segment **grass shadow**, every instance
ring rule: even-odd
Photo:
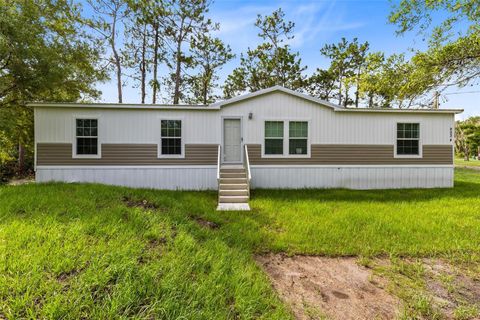
[[[472,198],[480,196],[480,183],[459,181],[455,183],[455,188],[413,189],[366,190],[336,189],[300,189],[296,190],[274,189],[252,189],[252,198],[256,200],[267,200],[274,201],[295,202],[308,200],[317,201],[343,201],[366,202],[412,202],[438,200],[444,198]]]

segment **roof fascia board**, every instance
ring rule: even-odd
[[[343,109],[338,109],[334,112],[348,112],[371,113],[414,113],[437,114],[443,114],[447,113],[452,114],[458,114],[463,112],[463,109],[372,109],[364,108],[352,109],[347,108]]]
[[[98,104],[86,103],[88,104],[80,103],[28,103],[27,106],[38,108],[78,108],[87,109],[85,108],[94,109],[125,109],[148,110],[200,110],[204,111],[213,110],[219,110],[219,108],[212,107],[203,105],[198,106],[186,105],[153,105],[121,104]]]
[[[343,109],[343,107],[334,104],[311,96],[285,88],[281,86],[276,86],[264,89],[250,93],[242,95],[229,99],[211,104],[212,107],[221,107],[241,101],[253,98],[262,95],[278,91],[304,99],[334,109]]]

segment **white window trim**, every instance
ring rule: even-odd
[[[394,158],[423,158],[423,142],[422,144],[423,128],[422,130],[423,125],[421,121],[397,121],[396,123],[395,121],[394,136]],[[397,143],[398,139],[397,136],[397,132],[398,124],[418,124],[419,126],[419,139],[418,137],[419,145],[419,151],[418,155],[398,155],[397,152]]]
[[[160,117],[158,122],[159,124],[159,131],[158,129],[159,137],[157,147],[157,156],[158,158],[167,159],[174,159],[185,158],[185,147],[184,138],[185,122],[184,117]],[[177,155],[167,154],[162,154],[161,145],[162,140],[161,131],[161,121],[163,120],[177,120],[181,121],[181,137],[180,135],[181,143],[181,153]]]
[[[73,115],[73,133],[72,154],[72,158],[77,159],[100,159],[102,152],[101,147],[103,142],[102,139],[102,131],[101,120],[99,115],[93,115],[84,114],[80,115]],[[97,154],[91,155],[77,154],[77,142],[76,125],[77,119],[93,119],[97,120]]]
[[[262,119],[263,133],[262,143],[261,147],[262,151],[262,158],[311,158],[311,123],[310,119],[300,118],[266,118]],[[284,128],[283,147],[283,154],[273,155],[265,154],[265,121],[283,121]],[[293,154],[289,154],[289,122],[307,122],[308,129],[307,136],[307,154],[299,155]]]

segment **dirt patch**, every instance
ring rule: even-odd
[[[152,203],[145,199],[141,200],[136,200],[131,198],[127,196],[124,196],[122,200],[126,205],[128,207],[136,207],[141,208],[145,210],[154,210],[159,208],[159,206],[153,203]]]
[[[325,317],[333,319],[391,319],[397,316],[400,305],[400,301],[395,297],[387,293],[384,289],[386,282],[383,278],[373,275],[370,270],[357,264],[355,258],[335,258],[304,256],[298,256],[288,257],[284,255],[271,255],[259,256],[255,259],[268,274],[275,288],[283,300],[290,305],[294,314],[297,319],[316,319]]]
[[[72,278],[78,275],[86,269],[90,264],[88,261],[85,265],[79,268],[75,268],[68,271],[66,271],[59,273],[56,277],[57,281],[62,282],[66,282]]]
[[[167,238],[165,237],[160,237],[162,238],[158,238],[149,240],[148,245],[149,248],[152,249],[162,245],[165,245],[167,242]]]
[[[57,278],[58,281],[62,282],[66,281],[72,277],[73,277],[80,273],[81,271],[82,270],[74,269],[72,270],[67,272],[63,272],[58,275]]]
[[[480,167],[476,166],[460,165],[455,165],[456,168],[459,168],[473,170],[480,171]]]
[[[221,226],[220,225],[214,222],[206,220],[200,217],[193,217],[192,215],[192,219],[194,219],[197,223],[198,224],[203,227],[211,229],[217,229]]]
[[[455,312],[459,307],[466,306],[473,306],[478,305],[480,308],[480,281],[467,276],[463,270],[456,269],[454,266],[442,260],[425,259],[424,263],[426,274],[425,280],[427,289],[432,298],[435,307],[439,309],[445,317],[450,319],[455,317]]]
[[[9,181],[7,185],[16,186],[27,184],[35,183],[34,177],[29,177],[25,178],[15,178]]]

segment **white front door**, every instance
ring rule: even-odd
[[[241,131],[241,119],[224,119],[224,152],[224,162],[231,163],[237,163],[241,162],[241,146],[242,142]]]

